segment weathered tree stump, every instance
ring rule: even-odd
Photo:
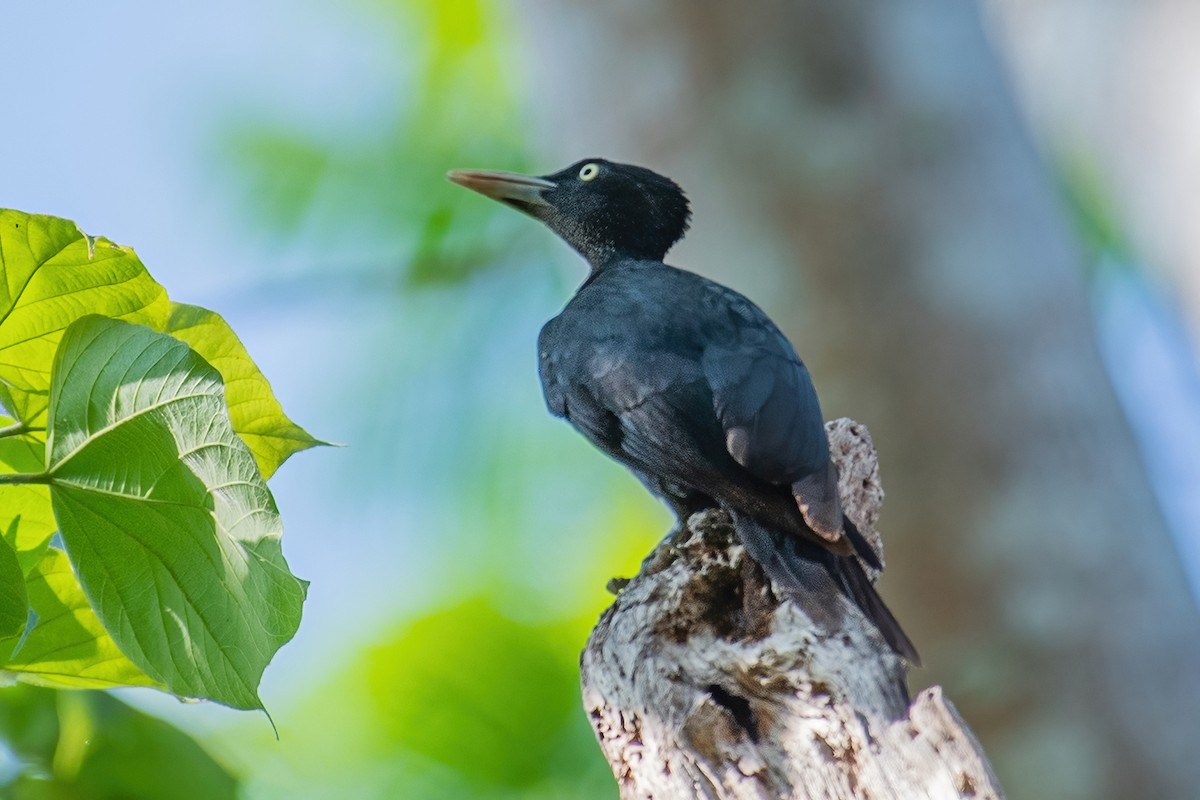
[[[905,684],[906,667],[851,602],[813,614],[776,594],[760,568],[744,554],[724,511],[699,512],[657,547],[595,627],[581,658],[584,705],[625,800],[703,798],[903,800],[1003,797],[979,744],[938,687],[926,689],[910,705]],[[878,551],[882,545],[875,528],[882,497],[874,448],[865,428],[845,418],[827,424],[846,512]]]

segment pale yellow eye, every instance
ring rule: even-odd
[[[592,181],[599,173],[599,166],[595,163],[589,163],[582,167],[579,173],[579,178],[584,181]]]

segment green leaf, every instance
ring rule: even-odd
[[[38,687],[20,686],[0,691],[0,740],[14,756],[0,776],[0,797],[88,800],[119,798],[126,800],[231,800],[238,796],[236,779],[186,734],[163,721],[135,709],[105,692],[56,692]]]
[[[57,527],[52,510],[47,486],[34,484],[0,484],[0,533],[7,533],[10,546],[15,549],[23,574],[27,574],[40,559]],[[45,467],[45,444],[28,436],[8,436],[0,439],[0,473],[39,473]],[[0,417],[0,426],[9,424],[8,418]]]
[[[225,394],[233,427],[250,448],[265,479],[270,477],[292,454],[314,446],[327,444],[312,437],[285,415],[267,380],[252,360],[237,336],[221,316],[209,310],[195,306],[173,303],[165,331],[188,345],[220,372],[225,384]]]
[[[134,664],[177,695],[208,698],[238,708],[262,708],[256,689],[266,664],[298,627],[306,586],[289,572],[280,547],[282,528],[277,509],[250,451],[231,428],[219,373],[184,343],[148,328],[99,317],[85,317],[67,329],[54,364],[47,447],[52,502],[63,540],[84,588],[107,632]]]
[[[75,688],[110,688],[120,686],[147,686],[163,688],[161,683],[151,679],[126,658],[105,630],[79,584],[66,555],[61,549],[49,548],[27,579],[29,602],[37,617],[36,624],[16,652],[0,663],[0,669],[15,673],[24,682],[54,687]]]
[[[87,237],[69,220],[0,208],[0,403],[27,425],[40,427],[45,414],[53,357],[64,328],[85,314],[97,313],[159,327],[166,322],[170,307],[164,289],[150,277],[133,250],[100,238]]]
[[[13,522],[9,534],[0,538],[0,640],[16,636],[23,631],[28,617],[28,599],[25,584],[25,578],[15,551],[9,543],[10,537],[15,538],[16,521]]]

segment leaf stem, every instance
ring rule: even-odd
[[[0,427],[0,438],[18,436],[29,432],[30,428],[23,422],[17,422],[8,426]]]
[[[50,475],[45,472],[40,473],[0,473],[0,485],[46,484],[50,482]]]

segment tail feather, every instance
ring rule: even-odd
[[[838,558],[835,563],[838,570],[840,581],[849,596],[879,630],[894,652],[914,666],[921,666],[920,657],[914,645],[874,587],[862,567],[857,560],[848,558]]]
[[[847,538],[851,543],[857,556],[874,569],[882,572],[883,564],[879,554],[860,532],[848,516],[843,515],[843,529]]]
[[[758,563],[777,586],[802,603],[807,611],[822,612],[822,601],[832,593],[839,593],[851,600],[875,626],[893,651],[914,666],[920,666],[920,659],[915,647],[874,587],[856,558],[839,556],[792,535],[773,531],[747,516],[731,512],[735,528],[749,555]],[[852,539],[859,550],[859,543],[869,550],[869,546],[855,528]]]

